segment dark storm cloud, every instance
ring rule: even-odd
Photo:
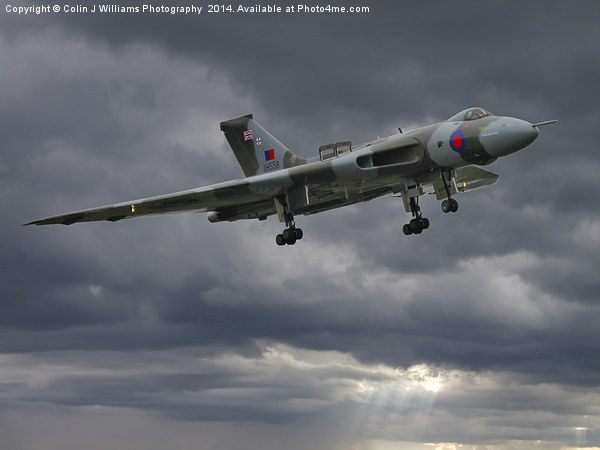
[[[370,129],[393,116],[407,120],[423,120],[430,114],[442,119],[456,112],[456,108],[484,101],[490,109],[507,114],[518,107],[521,113],[528,113],[533,106],[551,108],[559,102],[563,112],[591,105],[585,93],[571,87],[594,72],[594,63],[588,56],[595,46],[590,34],[594,24],[594,5],[586,4],[578,10],[558,1],[543,11],[532,5],[525,7],[517,2],[483,7],[476,2],[460,3],[441,2],[434,5],[416,6],[404,12],[399,6],[376,2],[370,15],[313,16],[287,15],[273,20],[273,16],[229,17],[216,15],[197,17],[143,16],[136,20],[136,27],[124,16],[91,16],[75,20],[66,14],[53,19],[72,33],[108,43],[113,49],[145,41],[174,54],[194,59],[230,73],[232,87],[241,95],[249,93],[269,105],[268,114],[275,116],[284,113],[306,129],[323,129],[323,122],[336,123],[358,120]]]
[[[331,427],[316,433],[337,441],[342,423],[370,410],[355,432],[356,440],[369,439],[486,443],[516,438],[578,444],[598,443],[594,421],[598,392],[598,312],[600,221],[595,205],[599,167],[595,130],[599,117],[593,95],[599,74],[596,3],[563,4],[444,2],[407,7],[374,1],[371,14],[359,16],[274,16],[184,18],[168,16],[0,16],[3,145],[0,154],[1,195],[0,356],[6,358],[0,373],[1,409],[20,407],[24,418],[41,402],[75,409],[92,405],[153,411],[176,421],[288,423],[294,435],[313,433],[320,419]],[[531,147],[489,167],[502,176],[495,186],[461,196],[459,214],[443,215],[435,198],[420,202],[433,227],[416,240],[399,233],[406,217],[400,199],[385,199],[316,216],[297,218],[307,237],[294,248],[276,248],[272,238],[283,227],[275,221],[210,225],[203,214],[61,227],[20,228],[16,225],[49,214],[195,187],[242,175],[218,128],[218,121],[252,112],[265,127],[302,156],[313,156],[320,144],[345,138],[357,142],[446,118],[465,107],[478,104],[500,115],[514,115],[533,122],[556,118]],[[430,374],[415,376],[421,363],[445,386],[434,396]],[[417,379],[429,388],[417,395],[401,394]],[[574,442],[574,429],[587,428],[586,441]],[[238,429],[230,439],[244,441]]]

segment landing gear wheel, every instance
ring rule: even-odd
[[[296,238],[297,240],[301,240],[303,237],[303,233],[302,229],[298,228],[295,229]]]
[[[290,228],[288,228],[283,231],[282,236],[286,244],[290,245],[294,245],[297,239],[296,229]]]
[[[286,242],[287,243],[291,238],[293,234],[294,236],[293,230],[288,228],[289,229],[285,229],[282,233],[283,237]]]
[[[282,234],[278,234],[276,237],[276,241],[277,245],[282,246],[286,244],[285,240]]]
[[[448,213],[451,211],[452,207],[452,206],[449,200],[447,200],[447,199],[443,201],[441,205],[441,208],[444,213]]]
[[[402,230],[405,235],[420,234],[426,229],[429,228],[429,219],[418,218],[420,219],[412,219],[409,224],[405,224],[402,229]]]
[[[450,200],[451,204],[451,209],[449,209],[453,212],[457,212],[458,208],[458,204],[457,200],[451,198]]]

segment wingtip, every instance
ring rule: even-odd
[[[27,223],[20,225],[23,226],[38,226],[52,224],[58,224],[62,222],[51,222],[50,219],[52,218],[47,218],[45,219],[40,219]]]

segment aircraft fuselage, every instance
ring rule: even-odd
[[[429,220],[422,216],[417,200],[423,194],[435,194],[445,213],[458,211],[458,202],[452,198],[454,194],[493,184],[499,176],[479,167],[490,164],[500,157],[514,153],[532,143],[539,134],[538,127],[555,121],[533,124],[517,118],[495,116],[480,108],[469,108],[442,122],[354,146],[348,140],[319,147],[319,156],[307,159],[300,158],[254,120],[251,114],[222,122],[220,126],[244,173],[245,178],[168,194],[66,213],[32,221],[29,225],[65,224],[105,220],[113,222],[135,217],[184,212],[208,212],[208,221],[215,222],[248,219],[264,219],[275,214],[287,227],[276,239],[278,245],[293,244],[303,236],[302,230],[295,227],[294,214],[312,214],[388,195],[401,196],[406,211],[412,213],[413,219],[403,227],[404,234],[419,234],[429,227]]]

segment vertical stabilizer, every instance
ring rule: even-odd
[[[299,158],[255,121],[252,114],[225,121],[220,124],[220,128],[224,133],[242,169],[245,176],[252,176],[298,165],[305,164],[306,160]]]

